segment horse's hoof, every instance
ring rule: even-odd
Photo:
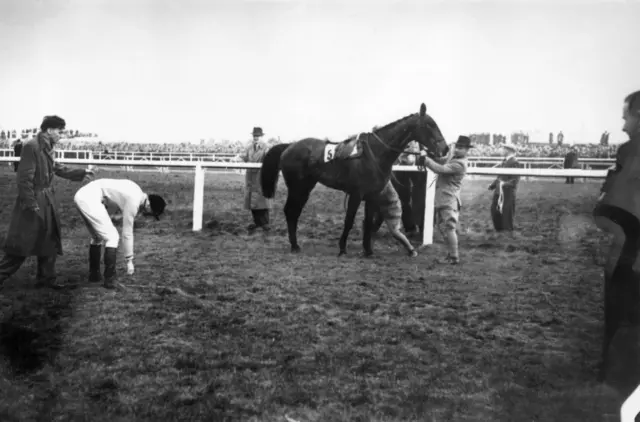
[[[301,252],[301,248],[298,246],[295,246],[291,247],[291,253],[296,253],[296,254]]]
[[[364,251],[363,253],[363,257],[370,257],[374,255],[373,251]]]
[[[341,257],[347,254],[346,250],[341,250],[338,255],[338,257]]]

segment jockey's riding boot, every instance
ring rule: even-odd
[[[98,282],[102,281],[102,276],[100,272],[100,266],[102,257],[101,255],[102,249],[102,245],[95,245],[91,244],[89,252],[89,264],[90,268],[89,281],[92,282]]]
[[[105,247],[104,252],[104,287],[111,289],[115,288],[116,276],[116,256],[117,248]]]

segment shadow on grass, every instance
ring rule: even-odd
[[[52,365],[61,347],[65,321],[72,313],[72,308],[74,300],[74,288],[55,290],[46,288],[38,289],[23,287],[22,289],[3,290],[3,295],[9,306],[4,312],[4,317],[0,323],[0,354],[6,358],[11,373],[15,376],[29,375],[43,368],[48,363]]]

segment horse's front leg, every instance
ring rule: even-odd
[[[373,255],[372,246],[373,217],[377,208],[376,204],[373,201],[365,199],[365,208],[363,230],[363,243],[364,255],[368,257],[369,256]]]
[[[339,244],[340,251],[338,256],[346,255],[346,246],[349,233],[353,226],[356,214],[362,200],[361,196],[357,194],[351,194],[349,198],[347,210],[344,222],[343,232],[340,239]]]

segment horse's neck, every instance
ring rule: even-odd
[[[376,137],[376,134],[372,134],[369,141],[374,157],[378,160],[379,164],[382,168],[391,167],[395,161],[396,161],[411,139],[409,135],[410,129],[403,127],[396,127],[377,134],[378,139],[370,139]]]

